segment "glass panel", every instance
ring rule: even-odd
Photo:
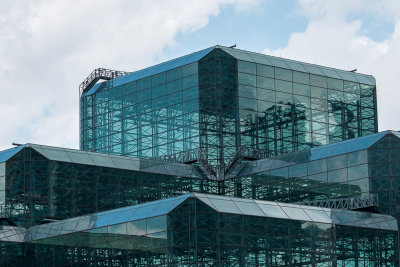
[[[350,153],[348,155],[348,165],[351,166],[366,163],[368,162],[367,155],[367,150],[363,150],[361,151]]]
[[[256,64],[254,63],[243,61],[239,60],[238,63],[238,71],[241,72],[256,75]]]
[[[335,170],[328,172],[328,182],[333,183],[347,182],[347,169],[345,168],[343,169]]]
[[[347,166],[347,156],[345,153],[344,155],[334,156],[336,157],[331,157],[327,159],[328,171],[337,169],[346,168]]]
[[[270,66],[263,65],[259,64],[257,64],[257,75],[267,77],[274,78],[274,67]]]
[[[140,220],[129,222],[127,224],[127,234],[132,235],[145,235],[146,233],[146,219],[142,220]]]
[[[300,72],[294,71],[293,74],[293,82],[304,84],[309,84],[309,74],[307,73]]]
[[[167,217],[165,214],[164,216],[160,216],[147,219],[147,234],[152,233],[160,232],[162,231],[166,231],[167,227]]]
[[[332,223],[332,221],[330,217],[322,210],[308,209],[305,208],[303,209],[312,220],[312,221],[316,222],[327,223]]]
[[[253,202],[254,203],[236,201],[235,203],[236,205],[244,215],[260,216],[264,216],[264,214],[257,204]]]
[[[277,79],[289,81],[292,81],[292,71],[287,69],[277,68],[275,70],[275,78]]]
[[[126,223],[121,223],[123,224],[120,224],[108,226],[108,233],[111,234],[120,234],[124,235],[127,234],[127,230]]]
[[[209,198],[209,199],[215,208],[220,212],[233,213],[238,214],[242,214],[240,211],[232,201],[224,199],[224,200],[217,199],[213,198]]]
[[[311,221],[310,217],[300,208],[289,207],[283,206],[281,204],[281,207],[286,214],[287,214],[290,219],[307,221]]]
[[[368,177],[368,164],[362,164],[364,165],[360,165],[349,167],[348,170],[348,177],[349,181],[352,180],[356,180],[356,179]]]
[[[289,218],[286,214],[279,206],[275,205],[270,205],[258,203],[259,207],[260,207],[267,217],[276,218],[280,218],[287,219]]]

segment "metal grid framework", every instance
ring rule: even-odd
[[[87,265],[152,266],[211,265],[226,266],[300,266],[371,266],[377,264],[384,266],[396,266],[396,246],[397,222],[392,216],[359,212],[302,206],[291,204],[241,199],[201,194],[188,194],[173,198],[79,217],[32,227],[28,229],[6,226],[0,229],[0,239],[2,243],[2,266],[58,266]],[[34,252],[36,257],[28,256]]]
[[[192,173],[178,172],[182,168],[187,167],[196,170],[196,166],[142,159],[138,159],[73,150],[25,144],[21,150],[13,149],[0,154],[4,162],[0,163],[0,179],[5,181],[6,186],[0,196],[5,196],[6,207],[13,210],[13,215],[9,219],[19,225],[32,226],[49,219],[64,219],[110,209],[127,206],[169,197],[176,192],[201,192],[242,198],[239,202],[253,202],[259,199],[282,202],[300,202],[308,200],[358,197],[370,193],[379,196],[379,204],[373,208],[382,214],[392,214],[398,219],[397,210],[400,204],[390,196],[398,194],[395,186],[400,175],[398,169],[400,154],[400,134],[389,131],[373,135],[313,149],[261,160],[239,164],[244,167],[229,179],[221,181],[207,179],[198,169]],[[24,244],[37,253],[43,250],[52,252],[48,255],[58,255],[68,263],[74,258],[80,261],[86,260],[78,253],[89,253],[93,255],[101,252],[97,249],[61,247],[50,247]],[[13,243],[3,242],[2,260],[11,259],[3,256],[25,253]],[[354,251],[350,259],[343,256],[341,264],[345,266],[360,260],[359,255]],[[380,248],[370,245],[376,243],[362,239],[358,247],[369,246],[367,250],[381,253]],[[299,211],[288,206],[285,218],[293,219]],[[112,249],[107,247],[103,260],[117,260],[111,255]],[[89,240],[86,232],[80,237],[76,236],[64,242],[75,242],[75,237],[80,240]],[[360,228],[352,226],[348,232],[360,236]],[[279,257],[274,257],[277,266],[288,264]],[[387,240],[383,247],[397,245],[397,242]],[[146,255],[142,262],[148,264],[148,251],[140,251]],[[201,229],[200,236],[210,236],[206,229]],[[257,211],[248,207],[243,211],[252,212],[255,217]],[[69,229],[68,223],[65,227],[51,227],[52,231],[58,229]],[[247,230],[243,230],[243,241],[249,238]],[[207,257],[207,262],[215,260],[215,253]],[[341,246],[342,242],[335,238],[334,247]],[[15,231],[10,228],[7,235],[13,237]],[[123,259],[132,258],[132,254],[124,254]],[[304,228],[299,228],[288,230],[287,234]],[[218,202],[220,197],[215,195],[212,202]],[[234,210],[241,209],[235,201]],[[108,221],[117,222],[115,216]],[[247,253],[245,245],[240,251]],[[310,234],[305,233],[303,238],[309,238]],[[184,260],[183,255],[175,260]],[[179,238],[186,238],[182,232]],[[240,263],[243,259],[234,259]],[[31,186],[24,187],[25,182]],[[314,209],[310,206],[304,209]]]
[[[319,207],[339,209],[348,209],[352,210],[359,209],[374,207],[378,207],[378,196],[374,194],[370,194],[370,195],[358,197],[343,198],[335,199],[316,200],[312,201],[307,201],[299,203],[299,204]]]
[[[111,80],[129,74],[129,72],[113,70],[102,68],[96,68],[79,86],[80,95],[81,97],[82,93],[88,90],[95,84],[100,80]]]
[[[261,151],[263,157],[267,157],[327,144],[370,134],[377,131],[376,96],[375,80],[371,76],[343,71],[222,47],[214,47],[115,79],[106,86],[96,88],[81,96],[81,149],[85,150],[147,158],[157,158],[199,148],[203,151],[209,165],[213,167],[217,179],[225,179],[230,171],[239,147],[250,147],[255,151]]]

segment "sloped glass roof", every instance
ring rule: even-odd
[[[12,226],[1,226],[0,231],[0,241],[9,242],[16,242],[20,243],[23,242],[26,235],[27,229],[26,229],[22,227]]]
[[[157,74],[165,71],[183,66],[191,63],[196,62],[206,55],[216,47],[214,46],[209,48],[192,53],[163,63],[159,64],[140,70],[131,73],[115,79],[113,79],[113,87],[128,83],[137,80]],[[83,95],[90,95],[96,92],[99,88],[101,84],[96,84],[86,93]]]
[[[240,175],[244,175],[261,172],[288,166],[295,164],[307,162],[339,155],[359,151],[364,150],[369,148],[385,136],[389,134],[392,134],[398,137],[400,135],[398,132],[390,131],[381,132],[340,142],[321,146],[309,149],[281,155],[271,158],[262,159],[248,163],[247,163],[245,168],[241,171]]]
[[[0,163],[3,162],[5,162],[13,156],[23,149],[26,145],[21,145],[19,146],[2,151],[0,151]]]
[[[217,212],[224,213],[273,218],[286,219],[301,221],[361,227],[375,229],[392,230],[397,231],[397,221],[393,216],[354,211],[323,208],[301,205],[249,199],[236,198],[206,194],[192,193],[180,196],[133,206],[111,210],[41,225],[34,226],[29,228],[24,242],[34,241],[40,239],[90,230],[107,226],[159,216],[166,215],[177,207],[189,198],[193,197],[201,201]]]
[[[232,48],[217,45],[206,49],[202,50],[159,64],[113,79],[112,84],[113,87],[128,83],[137,80],[172,69],[186,65],[197,61],[216,48],[220,48],[238,60],[248,61],[282,68],[324,76],[371,85],[375,85],[375,80],[373,76],[337,69],[307,63],[283,58],[276,57],[258,53]],[[84,96],[94,94],[100,88],[103,83],[98,83],[93,86],[90,90],[84,93]],[[111,81],[106,81],[104,83],[108,83]]]
[[[107,226],[154,217],[159,216],[166,215],[191,196],[189,194],[185,194],[180,196],[146,203],[97,213],[73,218],[47,224],[34,226],[29,228],[25,238],[25,242],[56,236],[91,230]]]
[[[397,230],[397,221],[393,216],[372,213],[355,211],[324,208],[302,205],[259,200],[238,198],[196,193],[191,194],[218,212],[244,215],[286,219],[319,223],[323,223],[371,228],[376,229]]]
[[[223,50],[237,59],[247,61],[253,62],[261,64],[269,65],[281,68],[290,69],[296,71],[305,72],[318,75],[355,82],[359,82],[365,84],[371,85],[375,85],[375,80],[373,76],[342,70],[307,63],[283,58],[276,57],[258,53],[246,51],[234,48],[218,46]]]
[[[187,177],[199,177],[194,166],[186,164],[174,163],[159,161],[148,159],[144,159],[106,154],[85,151],[72,149],[55,147],[33,144],[26,144],[0,152],[0,162],[4,162],[26,147],[30,147],[49,160],[97,166],[122,169],[127,170],[146,172]]]

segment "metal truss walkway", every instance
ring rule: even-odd
[[[130,73],[130,72],[112,70],[103,68],[97,68],[81,83],[79,87],[80,93],[81,94],[89,89],[100,80],[111,80],[115,78],[123,76]]]
[[[331,199],[320,200],[306,201],[297,203],[297,204],[313,206],[326,208],[343,209],[349,209],[354,210],[371,207],[378,206],[378,196],[373,194],[370,194],[366,196],[354,197],[345,198]]]

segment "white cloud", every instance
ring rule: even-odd
[[[174,43],[174,38],[177,33],[194,31],[207,25],[210,16],[217,16],[222,8],[227,5],[234,5],[239,12],[257,4],[259,0],[194,0],[190,1],[164,0],[131,1],[127,0],[107,1],[82,0],[72,1],[60,1],[40,0],[34,1],[4,0],[0,12],[0,105],[1,109],[0,116],[1,127],[0,136],[0,150],[9,147],[12,141],[24,143],[29,142],[68,147],[78,147],[79,140],[78,101],[78,85],[94,68],[101,67],[130,71],[151,65],[156,55],[162,52],[163,48]]]
[[[361,73],[371,74],[377,79],[379,130],[389,129],[400,130],[400,123],[398,116],[400,109],[398,102],[400,98],[400,91],[398,87],[398,71],[400,67],[400,2],[396,0],[381,1],[367,0],[356,0],[352,1],[338,0],[299,0],[301,12],[309,18],[309,22],[306,31],[292,34],[286,47],[271,51],[266,48],[265,53],[342,69],[349,70],[355,68]],[[360,33],[360,29],[365,21],[360,20],[349,20],[348,16],[356,14],[366,17],[372,16],[379,22],[385,22],[389,21],[395,25],[394,31],[389,37],[382,41],[375,41],[370,37]]]

